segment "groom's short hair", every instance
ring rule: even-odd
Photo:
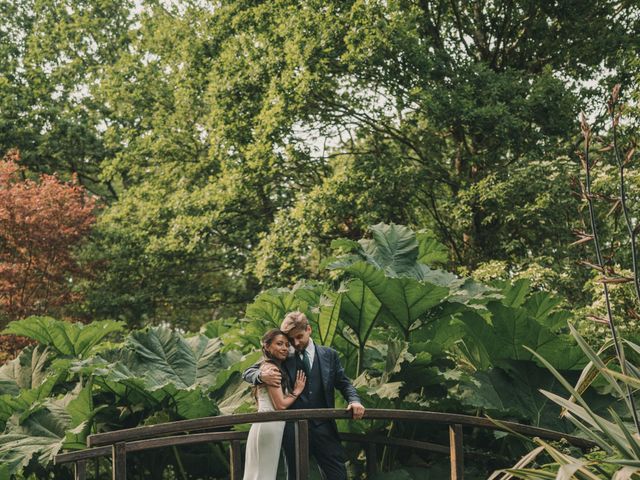
[[[306,329],[309,325],[308,319],[304,313],[299,311],[295,311],[287,314],[284,319],[281,325],[281,330],[286,334],[288,334],[295,330]]]

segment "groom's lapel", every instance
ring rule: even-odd
[[[321,378],[325,391],[328,385],[330,376],[331,375],[330,368],[330,359],[328,353],[324,347],[316,345],[316,352],[319,363]]]
[[[293,354],[289,356],[285,362],[285,367],[289,375],[291,382],[295,383],[296,375],[296,359],[295,354]]]

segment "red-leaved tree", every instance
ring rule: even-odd
[[[0,162],[0,328],[9,321],[31,315],[59,313],[61,307],[77,300],[74,290],[74,282],[88,274],[87,267],[81,267],[73,256],[73,251],[88,234],[95,220],[95,200],[76,182],[63,182],[53,175],[42,175],[37,181],[26,178],[24,170],[19,166],[19,154],[15,151],[6,155]]]

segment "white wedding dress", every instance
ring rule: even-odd
[[[251,426],[248,437],[246,446],[245,467],[243,480],[275,480],[276,478],[280,454],[282,438],[285,425],[284,421],[256,423]],[[275,410],[265,386],[258,386],[257,390],[258,412],[270,412]]]

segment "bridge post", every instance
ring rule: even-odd
[[[308,480],[309,476],[309,429],[307,420],[298,420],[295,424],[296,457],[297,475],[297,480]]]
[[[126,480],[126,444],[123,442],[119,442],[112,445],[112,460],[113,464],[112,466],[113,480]]]
[[[240,480],[242,476],[241,444],[239,440],[231,440],[230,457],[230,476],[231,480]]]
[[[86,480],[86,460],[79,460],[75,462],[74,475],[74,480]]]
[[[449,425],[450,447],[451,480],[463,480],[464,476],[464,467],[463,444],[463,436],[462,425],[459,424]]]

